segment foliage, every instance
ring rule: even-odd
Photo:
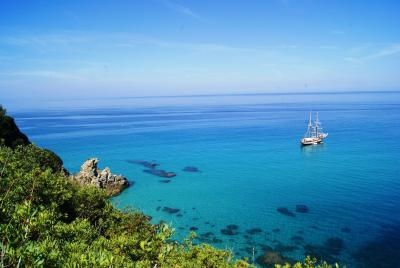
[[[309,256],[307,256],[304,262],[305,263],[302,263],[298,262],[292,265],[288,264],[282,265],[275,265],[275,268],[339,268],[339,264],[331,265],[326,262],[324,262],[318,263],[316,258],[312,258]]]

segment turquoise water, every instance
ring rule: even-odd
[[[134,185],[112,200],[119,207],[136,208],[151,216],[153,222],[165,221],[176,228],[176,240],[187,236],[191,227],[196,227],[202,241],[213,243],[217,247],[230,249],[238,256],[252,258],[253,247],[257,258],[268,245],[288,257],[302,259],[312,246],[314,252],[329,260],[337,260],[351,267],[377,267],[373,260],[368,260],[371,250],[387,255],[379,267],[389,267],[399,249],[400,233],[400,93],[348,93],[350,94],[262,95],[150,98],[134,98],[107,100],[83,100],[67,102],[47,102],[46,108],[13,106],[10,111],[26,134],[37,144],[53,150],[61,156],[67,169],[75,173],[86,158],[97,156],[102,167],[109,166],[113,173],[123,173]],[[324,145],[300,147],[299,140],[305,132],[309,111],[318,111],[324,128],[330,134]],[[128,160],[156,161],[160,168],[178,174],[168,183],[161,183],[162,178],[143,172],[143,166],[126,162]],[[238,225],[238,234],[226,235],[220,231],[230,224]],[[333,251],[327,250],[326,241],[330,238],[342,241]],[[309,213],[296,213],[295,208],[298,203],[309,206]],[[277,207],[286,207],[295,214],[294,218],[277,212]],[[201,171],[193,173],[182,171],[185,166],[195,166]],[[163,211],[163,207],[178,208],[180,212],[171,214]],[[260,228],[262,232],[246,233],[251,228]]]

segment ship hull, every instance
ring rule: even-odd
[[[303,146],[314,145],[320,144],[323,143],[323,140],[318,138],[305,138],[300,141]]]

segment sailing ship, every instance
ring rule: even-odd
[[[322,130],[321,123],[319,122],[318,115],[318,111],[316,114],[316,119],[313,126],[312,120],[312,116],[310,112],[309,122],[307,130],[303,139],[301,139],[301,144],[304,145],[314,145],[323,143],[323,141],[328,135],[328,133],[323,133]]]

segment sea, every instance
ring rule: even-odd
[[[14,116],[19,127],[35,144],[53,150],[63,159],[65,168],[76,173],[87,158],[98,157],[100,168],[109,167],[113,173],[124,174],[132,185],[111,200],[118,208],[139,210],[150,217],[153,223],[165,222],[175,229],[174,239],[180,241],[188,237],[192,230],[197,234],[194,243],[205,242],[230,251],[238,258],[244,258],[256,263],[266,250],[272,250],[289,259],[302,260],[305,255],[313,255],[331,262],[336,262],[352,267],[400,267],[400,139],[400,92],[367,92],[287,93],[106,98],[97,98],[28,102],[23,100],[4,102],[9,114]],[[329,135],[323,144],[301,147],[300,140],[306,131],[310,112],[314,118],[317,112],[323,128]],[[162,170],[175,173],[176,177],[166,178],[153,170]],[[146,162],[158,164],[153,169],[146,166]]]

